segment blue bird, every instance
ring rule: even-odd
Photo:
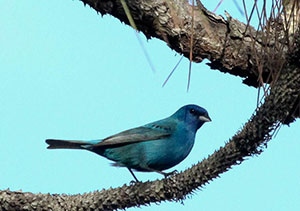
[[[93,152],[110,160],[114,161],[113,166],[123,167],[127,167],[130,172],[136,181],[138,182],[138,180],[131,169],[143,172],[156,172],[165,176],[165,177],[175,172],[168,173],[162,172],[176,165],[186,158],[190,152],[194,144],[195,135],[198,129],[206,122],[211,121],[207,111],[203,108],[196,105],[185,105],[175,112],[174,114],[167,118],[147,124],[143,126],[127,130],[103,139],[86,141],[75,141],[51,139],[47,139],[45,143],[49,144],[48,149],[83,149]]]

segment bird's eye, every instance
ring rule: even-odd
[[[197,113],[196,112],[195,109],[190,109],[190,113],[193,114]]]

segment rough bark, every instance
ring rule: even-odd
[[[171,48],[189,59],[190,47],[190,41],[193,32],[193,47],[192,49],[194,62],[200,62],[204,59],[208,59],[212,69],[217,69],[223,72],[239,76],[244,78],[244,83],[256,87],[259,85],[258,80],[259,73],[257,68],[255,55],[252,50],[254,46],[258,50],[258,54],[262,54],[262,49],[267,52],[272,52],[275,54],[278,50],[275,45],[276,34],[270,34],[267,45],[261,32],[257,32],[251,27],[233,18],[227,13],[227,20],[209,11],[198,1],[198,6],[194,8],[194,24],[192,24],[192,7],[187,1],[179,0],[126,0],[127,4],[131,12],[131,14],[139,31],[143,32],[147,38],[154,37],[165,41]],[[109,14],[128,24],[128,19],[119,0],[80,0],[103,15]],[[266,64],[262,75],[265,82],[266,82],[270,72]],[[274,27],[280,27],[280,24],[275,24]]]
[[[288,117],[293,105],[299,95],[300,85],[299,52],[298,56],[294,58],[296,62],[287,66],[283,69],[279,79],[266,98],[264,103],[250,120],[239,133],[232,137],[228,143],[206,159],[194,166],[181,173],[166,179],[151,182],[139,183],[130,186],[124,185],[119,188],[97,191],[85,194],[71,195],[61,195],[39,194],[16,192],[11,192],[8,190],[0,191],[0,206],[2,210],[83,210],[106,210],[121,209],[148,204],[152,202],[160,202],[166,200],[179,200],[184,199],[187,195],[200,188],[211,180],[217,177],[222,173],[230,169],[234,165],[239,165],[248,156],[261,153],[263,148],[263,144],[270,140],[272,134],[280,122],[284,121]]]
[[[299,32],[295,36],[295,44],[290,46],[292,50],[286,59],[286,63],[281,67],[272,69],[278,73],[278,78],[272,83],[270,92],[265,98],[264,102],[240,131],[230,139],[226,145],[207,158],[183,172],[166,179],[134,184],[129,186],[125,185],[117,188],[76,195],[40,194],[17,192],[12,192],[8,190],[0,191],[0,210],[106,210],[121,209],[148,204],[154,202],[181,200],[194,191],[200,188],[233,166],[241,164],[245,158],[262,152],[266,143],[271,139],[272,135],[281,123],[290,123],[293,113],[298,109],[300,92],[300,37]],[[248,81],[257,80],[257,72],[251,63],[251,55],[246,50],[249,46],[241,34],[246,26],[235,20],[225,20],[199,8],[194,27],[198,30],[196,34],[194,61],[200,61],[204,58],[208,58],[212,61],[212,65],[216,65],[225,71],[247,78]],[[189,5],[180,0],[173,0],[177,8],[168,9],[170,1],[138,1],[130,1],[129,6],[134,15],[137,26],[149,37],[153,36],[166,40],[173,49],[186,55],[189,54],[190,18],[186,12],[191,10]],[[127,20],[118,1],[90,1],[85,1],[102,14],[110,13],[123,21]],[[240,45],[241,52],[230,51]],[[209,38],[210,30],[216,33],[213,38]],[[172,12],[177,11],[176,19],[172,17]],[[149,6],[150,3],[157,6]]]
[[[121,209],[148,204],[152,202],[160,202],[166,200],[179,200],[184,199],[187,195],[200,188],[207,183],[229,169],[234,165],[239,165],[248,156],[261,153],[264,145],[269,141],[280,122],[284,122],[289,116],[295,102],[299,98],[300,82],[300,37],[298,37],[295,53],[291,55],[288,62],[282,70],[278,80],[266,98],[264,103],[246,124],[242,130],[232,137],[230,141],[223,147],[204,160],[183,172],[166,179],[142,183],[137,183],[129,186],[123,185],[122,187],[83,194],[73,195],[58,195],[25,193],[6,190],[0,192],[0,205],[3,210],[78,210],[106,210]]]

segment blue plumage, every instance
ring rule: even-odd
[[[114,166],[127,167],[136,180],[137,180],[131,169],[139,171],[149,172],[154,171],[166,176],[170,174],[161,171],[168,169],[176,165],[186,158],[186,157],[190,152],[194,144],[195,135],[198,129],[206,122],[211,121],[207,111],[203,108],[196,105],[187,105],[182,107],[172,115],[170,117],[119,133],[101,140],[81,141],[71,141],[51,139],[47,139],[45,142],[49,144],[48,149],[84,149],[98,154],[110,160],[114,161]]]

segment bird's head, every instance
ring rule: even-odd
[[[210,122],[211,120],[211,118],[209,116],[207,111],[203,108],[199,106],[190,104],[192,105],[186,105],[182,107],[172,115],[174,117],[178,119],[183,121],[190,126],[191,126],[196,130],[200,128],[205,122]]]

